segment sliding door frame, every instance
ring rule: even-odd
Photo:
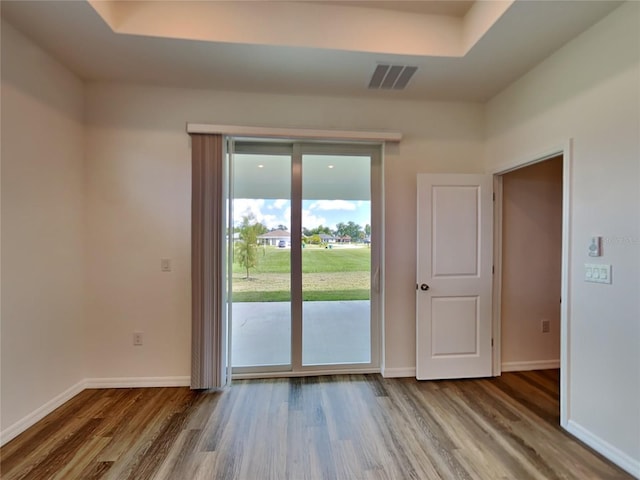
[[[383,295],[384,289],[382,272],[383,266],[384,219],[383,176],[383,143],[373,143],[329,141],[290,141],[234,137],[234,153],[291,155],[291,269],[291,365],[276,365],[232,368],[233,378],[254,378],[316,375],[338,373],[379,373],[382,355]],[[320,365],[302,365],[303,306],[302,291],[302,155],[363,156],[368,156],[370,160],[371,212],[370,327],[370,363],[359,363]],[[228,281],[231,289],[231,277]],[[228,241],[232,242],[231,236]]]

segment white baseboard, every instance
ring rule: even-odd
[[[85,388],[85,381],[83,380],[72,386],[52,399],[23,418],[0,432],[0,446],[4,445],[62,405],[84,390]]]
[[[416,377],[416,367],[408,367],[406,368],[384,368],[381,373],[384,378],[391,378]]]
[[[248,373],[232,373],[232,380],[245,380],[252,379],[275,378],[288,378],[314,376],[329,375],[342,375],[346,373],[344,369],[329,369],[325,370],[311,370],[303,372],[276,371],[270,372]],[[369,374],[380,373],[380,368],[364,368],[362,369],[355,369],[347,371],[350,374]]]
[[[190,385],[190,376],[172,376],[170,377],[133,377],[111,378],[91,378],[82,380],[46,403],[17,422],[0,432],[0,446],[5,444],[23,432],[59,407],[84,390],[90,388],[98,389],[111,388],[133,388],[156,387],[178,387]]]
[[[168,377],[126,377],[104,378],[89,378],[85,380],[85,388],[97,389],[112,388],[134,388],[157,387],[181,387],[190,385],[190,376],[170,376]]]
[[[555,369],[560,368],[560,360],[559,359],[555,360],[535,361],[507,362],[502,362],[501,367],[502,372],[527,371],[534,370]]]
[[[603,440],[572,420],[569,420],[566,430],[580,440],[629,473],[637,478],[640,478],[640,459],[635,459]]]

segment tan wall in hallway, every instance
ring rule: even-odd
[[[561,279],[562,212],[562,156],[507,173],[503,176],[502,287],[501,310],[501,342],[503,370],[520,370],[536,368],[535,363],[559,361],[560,353],[560,303]],[[542,320],[550,320],[550,332],[542,333]]]

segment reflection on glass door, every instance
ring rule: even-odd
[[[369,364],[371,359],[371,156],[319,155],[303,154],[302,159],[302,337],[302,365]]]
[[[379,345],[380,294],[378,284],[381,210],[380,183],[381,162],[379,148],[356,145],[341,145],[240,141],[235,142],[231,165],[231,225],[229,235],[233,247],[228,250],[232,257],[230,318],[231,322],[231,364],[235,374],[251,374],[278,371],[302,372],[340,369],[346,371],[371,371],[379,366]]]
[[[231,363],[236,370],[259,367],[274,367],[289,371],[291,363],[291,239],[290,230],[291,154],[257,154],[235,153],[233,157],[233,177],[232,184],[233,206],[233,230],[232,234],[233,258],[231,320]]]

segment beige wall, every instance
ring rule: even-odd
[[[503,371],[527,370],[554,366],[560,360],[560,318],[562,219],[562,156],[503,174],[502,257],[501,327],[501,359]],[[550,321],[550,332],[542,333],[542,320]]]
[[[84,379],[86,375],[84,348],[83,275],[84,250],[83,159],[83,85],[79,80],[6,23],[2,21],[2,82],[1,111],[2,133],[1,156],[2,251],[1,356],[1,430],[5,430]]]
[[[13,28],[3,22],[2,43],[2,213],[3,223],[2,248],[2,430],[45,410],[81,386],[85,378],[119,382],[125,378],[155,377],[185,377],[189,375],[190,303],[189,267],[190,151],[184,124],[188,121],[254,125],[402,131],[405,136],[403,143],[387,148],[385,169],[387,238],[386,303],[386,367],[389,375],[411,375],[415,368],[415,173],[481,171],[482,105],[471,104],[379,101],[338,98],[284,96],[159,88],[110,84],[83,84]],[[160,273],[159,259],[173,258],[173,273]],[[132,331],[145,332],[145,346],[132,347]],[[37,142],[28,136],[37,132]]]
[[[89,84],[87,91],[87,176],[89,304],[88,309],[92,375],[99,377],[189,375],[190,304],[189,275],[190,150],[184,124],[192,122],[308,128],[400,131],[405,135],[401,144],[389,147],[385,155],[386,227],[386,294],[385,298],[386,336],[385,362],[388,374],[412,375],[415,370],[415,260],[416,172],[472,172],[481,170],[482,134],[482,106],[473,104],[385,101],[203,91],[113,84]],[[145,332],[145,347],[133,348],[130,336],[136,328]],[[161,274],[159,263],[162,256],[174,259],[174,272]]]
[[[640,3],[628,2],[561,49],[488,103],[486,117],[487,140],[485,157],[489,171],[519,159],[528,158],[573,139],[570,211],[569,296],[568,300],[569,321],[568,370],[569,390],[567,394],[570,429],[618,462],[640,474],[640,304],[638,300],[640,291],[640,51]],[[613,285],[584,283],[584,263],[601,263],[613,265]],[[592,235],[604,236],[604,256],[595,259],[587,256],[589,241]]]

